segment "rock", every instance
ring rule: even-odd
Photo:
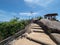
[[[60,34],[56,33],[51,33],[52,37],[56,40],[57,44],[60,45]]]
[[[41,19],[40,22],[44,24],[43,25],[47,26],[49,28],[55,30],[53,31],[57,30],[60,34],[60,22],[48,20],[49,19]]]

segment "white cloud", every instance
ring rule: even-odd
[[[19,15],[26,16],[34,16],[38,14],[37,12],[32,13],[28,12],[21,12],[23,13],[19,13]]]
[[[25,0],[23,1],[30,5],[34,5],[37,6],[35,5],[46,7],[44,6],[48,6],[48,4],[49,4],[54,1],[52,0]]]

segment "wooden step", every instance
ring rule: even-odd
[[[16,41],[9,43],[12,45],[42,45],[33,41],[31,41],[25,38],[21,38],[23,39],[15,40]]]
[[[31,26],[34,26],[39,27],[39,25],[37,24],[31,24]]]
[[[40,44],[43,45],[48,45],[48,44],[41,42],[37,40],[30,37],[26,37],[27,39]]]
[[[52,45],[56,45],[50,38],[47,34],[43,33],[34,33],[34,32],[30,34],[27,36],[33,39],[41,42],[45,44]]]
[[[32,27],[30,28],[37,29],[43,29],[40,27]]]
[[[44,34],[44,30],[40,29],[31,29],[31,31],[36,32],[43,32]]]

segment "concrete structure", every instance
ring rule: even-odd
[[[56,20],[56,16],[59,14],[55,13],[52,13],[54,14],[48,14],[44,15],[44,18],[51,20]]]

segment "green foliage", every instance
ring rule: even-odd
[[[25,27],[29,22],[29,20],[24,20],[18,21],[18,19],[16,18],[14,19],[12,19],[8,22],[1,22],[0,25],[0,40],[4,39],[10,36],[15,34],[17,32],[25,28]]]
[[[39,16],[41,17],[38,17],[38,20],[42,19],[44,17]]]

